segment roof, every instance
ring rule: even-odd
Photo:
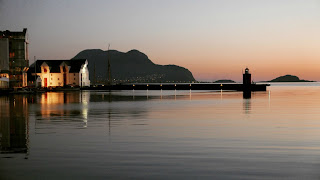
[[[78,60],[74,59],[70,61],[69,62],[71,67],[69,71],[69,73],[79,73],[80,70],[82,65],[85,64],[86,59],[80,59]]]
[[[38,60],[32,64],[30,66],[28,71],[29,73],[29,71],[33,73],[36,72],[41,72],[41,66],[44,62],[45,63],[50,67],[50,73],[60,73],[60,65],[63,63],[71,67],[69,71],[69,73],[79,73],[80,70],[82,65],[85,64],[86,60],[87,59],[73,59],[71,60]],[[35,71],[35,67],[36,65],[36,69]]]
[[[3,31],[0,31],[0,38],[8,38],[15,37],[13,38],[20,37],[24,37],[26,36],[27,28],[24,28],[23,31],[11,31],[7,30]]]

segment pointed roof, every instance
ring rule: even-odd
[[[63,62],[64,63],[68,66],[70,66],[69,74],[70,73],[79,73],[82,65],[86,63],[87,60],[85,59],[74,59],[70,60],[38,60],[32,64],[30,66],[28,72],[30,72],[30,70],[33,74],[35,71],[35,66],[36,68],[36,72],[41,72],[41,66],[44,62],[45,63],[49,66],[50,70],[50,73],[60,73],[60,66]]]

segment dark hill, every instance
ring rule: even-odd
[[[289,75],[284,75],[286,76],[281,76],[274,79],[268,82],[314,82],[312,81],[304,80],[300,80],[297,76]]]
[[[214,83],[235,83],[235,81],[226,79],[224,79],[220,80],[214,81]]]
[[[190,82],[195,80],[191,72],[187,69],[179,66],[173,65],[159,65],[155,64],[143,53],[137,50],[132,50],[125,53],[114,50],[105,51],[98,49],[91,49],[89,50],[85,50],[77,54],[73,59],[87,59],[89,63],[90,80],[94,83],[94,66],[96,66],[96,78],[97,82],[102,83],[106,82],[107,70],[107,61],[109,56],[110,60],[112,79],[116,79],[116,83],[133,82]]]

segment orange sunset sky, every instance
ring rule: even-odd
[[[240,82],[242,78],[241,73],[244,68],[249,67],[253,76],[254,81],[270,80],[278,76],[289,74],[296,75],[302,79],[320,81],[320,1],[314,0],[207,0],[192,1],[188,0],[169,1],[145,0],[134,1],[126,0],[92,0],[70,0],[66,1],[32,0],[28,1],[16,0],[2,0],[0,4],[0,14],[1,30],[22,31],[23,28],[28,28],[30,47],[30,60],[32,64],[34,55],[38,59],[68,59],[73,57],[79,52],[85,49],[101,49],[106,50],[109,42],[111,44],[111,48],[125,53],[133,48],[145,53],[155,64],[175,64],[189,69],[197,80],[210,81],[221,79],[231,79]]]

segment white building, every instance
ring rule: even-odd
[[[85,59],[75,59],[73,60],[38,60],[29,67],[28,74],[29,86],[37,86],[41,84],[41,87],[47,88],[48,87],[54,87],[73,86],[77,86],[81,87],[90,86],[89,74],[88,65],[88,61]]]

